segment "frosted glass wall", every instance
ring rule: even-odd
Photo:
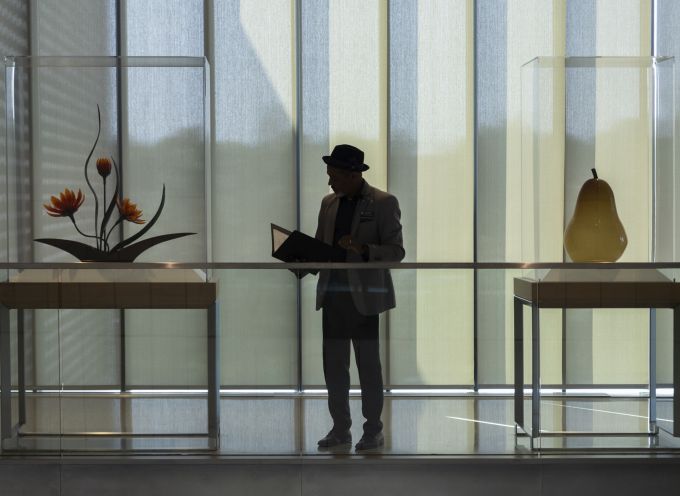
[[[329,191],[322,157],[338,143],[351,142],[366,151],[367,181],[399,197],[407,262],[498,262],[522,260],[521,214],[524,185],[521,176],[521,65],[536,56],[591,55],[650,55],[656,38],[656,55],[680,55],[676,26],[679,13],[673,1],[657,1],[658,30],[654,32],[651,0],[483,0],[171,0],[74,0],[47,2],[33,0],[29,10],[24,2],[3,2],[0,41],[13,53],[31,53],[43,55],[84,55],[208,56],[211,68],[212,167],[203,198],[186,194],[207,183],[194,165],[204,152],[188,145],[202,116],[193,112],[196,97],[189,72],[179,86],[160,70],[148,86],[133,73],[81,77],[86,91],[75,94],[68,78],[58,74],[33,80],[33,114],[25,125],[34,135],[37,170],[18,173],[10,190],[10,203],[17,206],[3,250],[17,260],[66,261],[70,257],[31,242],[37,236],[69,237],[68,221],[43,216],[41,204],[51,195],[82,180],[82,153],[67,144],[91,135],[96,102],[103,108],[102,147],[121,148],[125,174],[124,195],[143,199],[145,213],[155,211],[164,177],[174,177],[159,231],[166,221],[194,226],[199,235],[158,248],[148,259],[232,262],[270,262],[269,223],[314,233],[320,200]],[[506,385],[512,382],[512,282],[517,270],[394,270],[398,307],[380,318],[384,361],[389,364],[388,384],[399,386]],[[287,271],[219,270],[222,336],[222,382],[224,386],[321,386],[321,314],[313,309],[316,278],[308,276],[300,283]],[[646,383],[648,311],[573,310],[543,312],[545,383]],[[602,111],[609,92],[596,77],[576,76],[555,91],[568,101],[589,102],[593,113],[569,118],[570,127],[550,147],[564,158],[542,178],[555,203],[542,212],[541,255],[550,261],[565,261],[560,238],[587,170],[583,164],[613,156],[612,165],[648,152],[648,144],[634,140],[597,147],[586,141],[584,130],[606,133],[611,121],[640,111],[639,101],[621,105],[614,116]],[[121,322],[116,312],[36,312],[34,344],[37,382],[117,384]],[[127,385],[195,386],[204,383],[205,317],[201,312],[125,312]],[[621,205],[631,243],[622,261],[651,259],[650,211],[629,212]],[[621,195],[649,194],[649,170],[597,167]],[[57,318],[61,333],[64,364],[90,353],[94,371],[83,377],[82,368],[58,367]],[[669,341],[668,318],[660,315],[659,350]],[[92,224],[92,203],[86,203],[80,213],[84,229]],[[660,352],[660,379],[670,378],[670,359]],[[167,170],[163,158],[172,156],[187,164]],[[54,134],[56,123],[67,118],[74,126]],[[162,116],[163,125],[150,126],[146,115]],[[201,202],[209,197],[211,218],[204,217]],[[612,366],[621,356],[629,366],[623,371]]]

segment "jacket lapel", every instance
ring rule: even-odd
[[[332,245],[334,236],[335,226],[335,222],[337,214],[339,203],[339,199],[337,194],[332,200],[327,210],[326,214],[326,218],[324,236],[324,242]]]
[[[365,180],[361,193],[361,199],[358,204],[354,212],[350,233],[354,237],[358,228],[362,212],[372,208],[373,196],[373,189]]]

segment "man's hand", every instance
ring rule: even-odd
[[[362,256],[366,251],[367,248],[365,244],[357,243],[352,239],[351,235],[345,235],[338,240],[338,245],[345,250],[352,251]]]

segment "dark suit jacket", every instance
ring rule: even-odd
[[[399,262],[406,256],[403,246],[399,204],[396,197],[371,186],[364,181],[360,200],[355,210],[351,230],[351,235],[354,242],[369,245],[369,261]],[[374,315],[395,307],[395,298],[393,285],[389,270],[379,269],[348,270],[348,279],[353,300],[358,311],[364,315]],[[319,214],[316,238],[329,244],[333,243],[335,224],[340,195],[332,193],[323,198]],[[316,310],[322,307],[328,285],[330,272],[322,269],[318,280]],[[361,255],[348,251],[347,262],[363,262]]]

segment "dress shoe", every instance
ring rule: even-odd
[[[364,434],[360,440],[356,445],[355,448],[357,451],[378,449],[384,446],[384,436],[382,432],[372,435]]]
[[[318,441],[318,446],[321,448],[331,448],[340,446],[347,445],[351,446],[352,439],[351,434],[349,431],[339,433],[333,430],[331,430],[325,437]]]

